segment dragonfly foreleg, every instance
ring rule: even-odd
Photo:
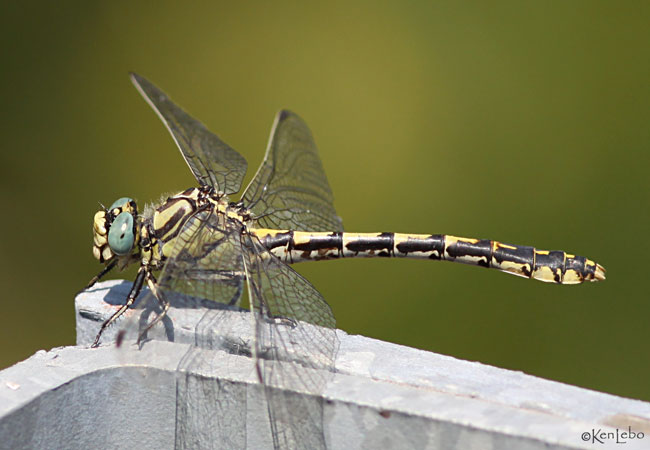
[[[91,347],[93,348],[98,347],[101,336],[106,329],[129,308],[131,307],[141,290],[143,285],[143,283],[149,272],[146,265],[141,266],[131,289],[127,297],[125,304],[120,307],[110,318],[103,323]]]
[[[117,264],[117,260],[113,260],[106,266],[95,276],[92,278],[84,288],[77,292],[77,295],[82,292],[91,287],[96,283],[115,267]]]

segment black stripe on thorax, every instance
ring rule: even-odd
[[[156,230],[158,236],[164,236],[172,229],[177,226],[178,222],[185,217],[190,217],[186,210],[180,209],[176,213],[171,216],[160,229]],[[164,208],[166,208],[177,201],[173,201],[167,203]],[[171,238],[175,237],[178,233],[178,230],[173,236],[169,236]],[[191,209],[195,210],[194,206],[192,203],[193,208]],[[182,199],[183,202],[187,199]],[[160,211],[164,210],[161,207]]]

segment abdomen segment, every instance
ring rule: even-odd
[[[586,281],[599,281],[605,279],[605,270],[602,266],[587,258],[560,251],[539,250],[533,247],[505,244],[497,241],[465,238],[448,235],[435,235],[388,233],[368,233],[281,231],[266,229],[259,229],[250,231],[255,234],[271,253],[289,263],[317,260],[358,257],[405,257],[449,261],[481,266],[495,269],[523,277],[561,284],[577,284]]]

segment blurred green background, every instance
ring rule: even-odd
[[[377,2],[310,6],[279,2],[156,3],[155,7],[131,2],[25,3],[2,7],[2,120],[0,280],[3,295],[0,319],[0,366],[8,366],[42,348],[74,344],[74,295],[100,268],[91,255],[91,220],[98,205],[128,194],[143,203],[195,184],[166,130],[129,82],[127,72],[133,70],[150,79],[248,159],[252,174],[261,160],[275,112],[288,107],[301,115],[312,127],[346,230],[445,233],[574,252],[597,260],[609,270],[605,283],[563,287],[530,281],[474,267],[414,260],[345,260],[298,266],[332,305],[342,330],[625,396],[650,400],[649,202],[650,81],[650,3],[646,2]]]

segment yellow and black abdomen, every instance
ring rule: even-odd
[[[260,229],[253,231],[273,254],[290,263],[304,261],[356,257],[405,257],[449,261],[491,268],[523,277],[561,284],[577,284],[586,281],[597,281],[605,279],[605,271],[603,267],[589,259],[564,252],[539,250],[533,247],[504,244],[496,241],[464,238],[447,235],[434,235],[387,233],[307,232]]]

